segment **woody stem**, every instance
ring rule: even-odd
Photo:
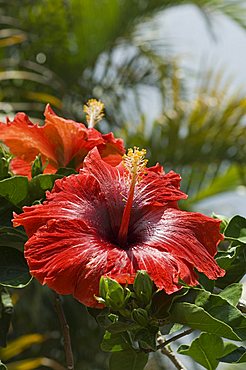
[[[168,357],[175,367],[179,370],[186,370],[186,369],[182,363],[176,358],[172,351],[170,351],[166,348],[163,348],[161,351],[162,353]]]
[[[64,342],[64,347],[66,360],[67,370],[74,370],[74,362],[71,344],[70,334],[69,331],[69,327],[67,323],[60,296],[56,293],[55,294],[55,306],[59,320],[63,336]]]

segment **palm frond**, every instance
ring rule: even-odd
[[[61,0],[43,0],[38,2],[22,1],[21,9],[15,0],[10,0],[7,2],[1,1],[0,19],[3,33],[9,32],[10,38],[6,37],[5,46],[1,48],[0,53],[5,59],[16,61],[13,70],[21,71],[22,75],[32,79],[39,79],[37,84],[29,84],[28,79],[14,79],[10,67],[2,66],[2,72],[8,72],[2,85],[4,92],[2,101],[9,103],[14,100],[9,94],[14,91],[15,103],[22,102],[27,103],[36,102],[40,104],[40,96],[36,94],[41,88],[42,96],[49,95],[52,101],[56,98],[63,103],[63,113],[69,112],[76,118],[81,118],[81,104],[89,97],[105,98],[108,109],[109,124],[116,122],[123,123],[124,115],[120,111],[133,100],[137,101],[143,86],[155,86],[165,100],[163,80],[168,73],[168,59],[164,60],[158,53],[158,49],[163,48],[167,49],[168,40],[160,41],[156,35],[143,32],[142,22],[150,23],[153,30],[153,16],[171,7],[189,4],[199,7],[210,21],[214,13],[219,12],[228,16],[244,27],[243,16],[245,8],[242,2],[229,0],[225,1],[191,0],[160,0],[141,2],[129,0],[107,0],[101,1],[81,0],[72,0],[68,2]],[[41,67],[39,60],[40,53],[45,61],[46,71],[41,76],[25,74],[31,70],[23,68],[24,64],[35,63]],[[55,71],[57,79],[62,81],[62,89],[51,77],[51,71]],[[101,78],[97,73],[101,68]],[[27,93],[29,89],[33,92],[31,95]],[[41,113],[33,111],[34,116]],[[19,106],[15,104],[12,108]]]
[[[147,147],[152,164],[158,162],[165,164],[166,170],[173,169],[180,173],[183,178],[183,190],[189,193],[191,199],[190,204],[195,202],[210,194],[227,190],[239,184],[245,184],[246,152],[245,129],[246,103],[245,97],[238,95],[233,96],[224,88],[216,88],[217,79],[211,74],[211,81],[207,75],[202,77],[206,82],[206,87],[202,83],[193,101],[184,100],[182,93],[182,85],[174,68],[174,74],[169,83],[172,87],[166,97],[164,111],[160,118],[153,123],[152,129],[148,130],[144,121],[135,129],[127,125],[122,129],[121,133],[129,146],[137,145],[141,147]],[[233,164],[233,171],[227,169]],[[222,187],[223,178],[225,182]]]

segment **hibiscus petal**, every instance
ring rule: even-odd
[[[30,180],[31,178],[31,164],[19,158],[13,158],[10,163],[10,170],[16,175],[27,176]]]
[[[187,265],[181,261],[177,260],[169,253],[150,247],[134,247],[127,251],[119,248],[112,244],[102,239],[98,238],[97,230],[87,226],[82,220],[70,220],[66,221],[62,220],[51,220],[44,226],[39,229],[27,242],[25,248],[25,255],[32,275],[39,280],[42,284],[46,284],[52,289],[61,294],[72,294],[81,302],[88,306],[98,306],[93,295],[98,295],[99,281],[102,275],[111,277],[124,284],[132,284],[138,270],[147,270],[157,287],[163,289],[170,294],[181,288],[178,285],[178,277],[182,274],[182,270],[187,271]]]
[[[102,160],[98,151],[96,147],[90,152],[85,159],[84,164],[83,171],[94,176],[98,183],[100,187],[101,192],[104,196],[107,209],[115,238],[118,236],[118,231],[120,227],[123,211],[125,204],[123,199],[126,194],[127,189],[124,177],[123,167],[119,166],[113,167]]]
[[[136,187],[135,196],[135,203],[139,206],[154,205],[158,205],[162,206],[168,202],[175,202],[182,199],[186,199],[187,195],[180,190],[180,184],[181,176],[172,171],[166,174],[161,172],[155,172],[151,167],[143,177]]]
[[[84,157],[87,153],[87,151],[84,147],[88,137],[85,126],[81,123],[76,122],[72,120],[65,119],[56,115],[53,111],[49,105],[47,105],[44,113],[45,117],[45,125],[44,127],[45,133],[50,142],[56,149],[56,156],[58,164],[58,168],[67,166],[69,163],[76,155],[80,157],[79,162],[80,163],[82,162]]]
[[[17,157],[29,163],[33,161],[38,154],[41,153],[44,160],[45,161],[48,157],[54,165],[56,163],[55,148],[53,144],[49,141],[45,134],[44,128],[32,123],[29,119],[27,115],[23,113],[18,113],[14,118],[13,122],[8,121],[7,124],[0,123],[0,139],[9,147],[11,152]]]
[[[96,230],[88,226],[82,220],[58,220],[60,221],[52,220],[39,229],[27,242],[25,248],[25,255],[32,275],[38,279],[42,284],[46,284],[51,288],[61,294],[72,294],[81,302],[88,306],[96,306],[98,305],[93,295],[98,295],[99,283],[100,277],[107,272],[111,265],[108,261],[108,256],[110,261],[122,260],[126,252],[117,248],[109,242],[102,241]]]
[[[116,166],[121,162],[122,158],[122,156],[125,152],[124,145],[124,143],[122,139],[116,139],[113,134],[111,131],[110,133],[102,135],[102,137],[104,141],[105,142],[97,146],[100,155],[106,163],[110,164],[112,166]]]
[[[13,226],[18,226],[22,225],[25,229],[29,237],[33,235],[38,229],[52,219],[74,220],[87,218],[87,223],[99,228],[102,233],[110,233],[111,228],[103,195],[101,193],[97,181],[90,175],[82,173],[78,175],[72,175],[55,181],[55,185],[51,193],[47,192],[46,195],[47,200],[41,205],[36,205],[29,207],[23,207],[23,213],[18,215],[14,214]]]
[[[224,238],[220,233],[220,221],[211,218],[198,213],[187,212],[172,208],[158,209],[149,209],[138,223],[135,224],[135,230],[130,231],[141,238],[138,243],[157,248],[170,253],[175,259],[187,261],[188,264],[199,271],[204,273],[209,279],[215,279],[224,275],[224,271],[218,266],[213,258],[217,251],[216,245]],[[134,234],[131,238],[134,239]]]

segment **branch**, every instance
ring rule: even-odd
[[[161,352],[169,358],[170,360],[178,370],[186,370],[186,369],[182,363],[177,359],[173,353],[173,352],[170,351],[166,348],[162,348]]]
[[[159,344],[159,346],[157,346],[157,349],[161,349],[161,353],[168,357],[175,367],[179,370],[186,370],[186,369],[182,363],[176,358],[170,347],[167,349],[165,346],[169,343],[175,340],[191,333],[193,329],[189,329],[182,333],[173,337],[166,341],[165,341],[160,332],[159,331],[157,341]]]
[[[69,327],[67,323],[60,296],[56,293],[54,293],[55,295],[55,306],[56,310],[59,320],[63,337],[64,341],[64,346],[66,361],[67,369],[70,370],[74,370],[74,362],[71,344],[70,334],[69,331]]]
[[[169,339],[163,342],[158,339],[158,342],[162,342],[157,346],[157,350],[162,349],[170,343],[187,335],[191,334],[193,331],[193,329],[189,329],[185,331],[172,337]]]

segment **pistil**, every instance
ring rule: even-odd
[[[127,199],[125,207],[123,213],[120,227],[118,235],[118,241],[121,247],[125,247],[127,242],[127,238],[130,220],[132,207],[134,198],[134,193],[136,184],[141,180],[141,176],[143,173],[147,163],[147,159],[145,159],[146,151],[145,149],[140,150],[136,147],[133,149],[129,149],[127,155],[123,155],[123,164],[127,171],[127,176],[126,180],[129,186],[129,190]]]

